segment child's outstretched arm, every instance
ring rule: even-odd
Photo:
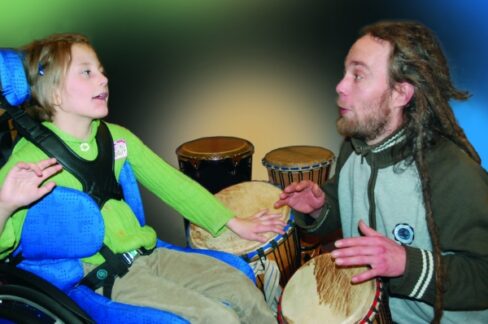
[[[41,183],[61,170],[62,166],[57,163],[56,159],[52,158],[35,163],[31,163],[19,162],[9,171],[0,190],[0,233],[2,232],[6,221],[13,213],[17,209],[27,205],[39,199],[51,191],[55,187],[55,182],[49,182],[40,187]]]

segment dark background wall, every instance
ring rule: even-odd
[[[325,146],[337,154],[341,139],[334,130],[337,111],[335,104],[335,85],[341,77],[344,58],[360,27],[378,20],[398,18],[420,21],[434,30],[442,42],[450,64],[453,77],[458,87],[469,90],[473,96],[468,102],[453,104],[457,117],[482,157],[486,168],[488,157],[485,128],[488,123],[487,63],[488,51],[488,26],[485,20],[488,12],[488,5],[482,0],[431,0],[389,1],[385,0],[289,1],[226,1],[222,0],[154,1],[89,0],[81,1],[47,0],[0,1],[0,47],[16,47],[55,32],[80,32],[90,37],[107,71],[110,81],[110,121],[124,125],[135,133],[150,147],[168,162],[177,167],[176,147],[189,140],[205,136],[226,135],[246,138],[254,144],[253,179],[267,179],[266,171],[260,162],[265,153],[277,147],[304,144]],[[177,244],[184,243],[183,223],[176,213],[156,200],[151,194],[143,191],[148,219],[162,238]]]

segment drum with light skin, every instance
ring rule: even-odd
[[[181,144],[176,150],[180,170],[187,175],[199,183],[213,194],[228,186],[242,182],[251,180],[252,172],[252,156],[254,152],[254,148],[253,144],[246,140],[241,138],[225,136],[216,136],[212,137],[203,137]]]
[[[267,169],[270,182],[283,188],[292,183],[304,180],[310,180],[320,185],[326,182],[329,176],[330,169],[335,157],[333,153],[328,149],[317,146],[305,146],[290,146],[278,148],[268,152],[262,160],[263,164]]]
[[[237,217],[245,218],[250,217],[262,210],[266,209],[271,213],[280,213],[287,224],[284,235],[271,232],[264,234],[268,240],[264,243],[242,239],[236,234],[231,231],[227,230],[217,237],[213,237],[209,232],[194,224],[190,224],[189,235],[189,242],[192,247],[204,249],[213,249],[228,252],[240,256],[248,262],[270,260],[275,261],[281,274],[280,282],[283,287],[299,265],[299,256],[298,239],[296,235],[293,219],[289,207],[284,206],[276,210],[273,205],[278,198],[281,190],[267,182],[261,181],[247,181],[226,188],[214,195],[227,207],[235,213]],[[257,277],[258,285],[262,289],[262,278]]]
[[[262,160],[262,164],[267,168],[268,176],[270,182],[282,188],[284,188],[294,182],[298,182],[304,180],[309,180],[315,182],[320,186],[328,180],[331,166],[335,158],[334,154],[329,150],[323,147],[315,146],[298,145],[294,146],[281,147],[268,152]],[[302,262],[305,262],[314,257],[322,253],[321,243],[329,242],[342,236],[340,232],[334,233],[329,237],[325,238],[314,237],[299,228],[298,235],[300,238],[300,246]]]
[[[278,318],[280,323],[298,323],[303,324],[328,323],[332,324],[339,323],[343,324],[356,323],[375,323],[382,324],[391,323],[391,317],[386,306],[384,306],[381,280],[372,280],[358,284],[351,284],[352,276],[366,270],[366,267],[354,267],[346,268],[336,266],[329,253],[318,256],[310,260],[297,270],[285,287],[280,301]]]

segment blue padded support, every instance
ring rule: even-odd
[[[151,308],[131,305],[115,302],[95,293],[85,286],[79,286],[69,292],[69,296],[75,301],[98,323],[140,323],[149,324],[154,323],[177,324],[190,323],[182,317],[173,313]]]
[[[61,290],[66,292],[79,282],[84,276],[82,265],[80,260],[76,259],[47,259],[45,260],[23,260],[17,267],[35,274],[40,277],[49,282]]]
[[[137,181],[132,170],[128,161],[126,161],[123,166],[119,175],[119,184],[121,185],[123,193],[123,197],[126,202],[131,208],[135,214],[141,226],[145,226],[145,217],[144,210],[140,193]]]
[[[64,187],[56,187],[52,192],[29,208],[24,222],[19,249],[25,259],[17,267],[36,274],[64,291],[74,286],[83,278],[83,270],[80,258],[88,257],[98,252],[102,245],[104,236],[104,226],[103,219],[97,204],[90,196],[80,191]]]
[[[27,100],[30,96],[30,88],[28,84],[20,53],[12,49],[0,49],[0,87],[2,90],[2,94],[11,106],[18,106]]]
[[[102,245],[104,236],[104,222],[98,206],[90,196],[80,191],[64,187],[55,187],[52,193],[48,194],[41,200],[29,208],[23,227],[21,244],[23,257],[30,260],[65,258],[81,258],[90,256],[99,251]]]

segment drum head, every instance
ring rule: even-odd
[[[325,164],[334,159],[334,155],[330,150],[316,146],[291,146],[287,147],[284,147],[273,150],[267,153],[263,159],[263,164],[267,167],[295,167],[321,165]]]
[[[215,194],[215,195],[226,207],[235,212],[236,216],[242,218],[247,218],[252,216],[261,210],[266,209],[270,212],[275,213],[281,213],[284,221],[287,222],[290,216],[290,209],[286,205],[276,210],[273,206],[278,199],[282,190],[267,182],[259,181],[247,181],[226,188]],[[190,224],[190,230],[189,239],[192,246],[197,248],[219,250],[239,255],[243,255],[254,251],[274,238],[279,235],[275,233],[266,233],[268,241],[264,244],[256,241],[250,241],[242,239],[236,234],[228,229],[217,237],[213,237],[210,233],[194,224]]]
[[[201,138],[184,143],[177,148],[176,153],[180,158],[203,160],[218,160],[226,158],[238,157],[242,156],[242,157],[250,155],[254,152],[254,146],[249,141],[235,137],[215,136],[217,137],[207,137]]]
[[[376,302],[376,284],[374,280],[359,284],[351,284],[352,275],[365,271],[366,267],[346,268],[337,268],[329,254],[322,254],[312,259],[299,268],[288,282],[282,294],[281,307],[282,316],[286,323],[315,323],[319,322],[334,323],[357,323],[365,317]]]

